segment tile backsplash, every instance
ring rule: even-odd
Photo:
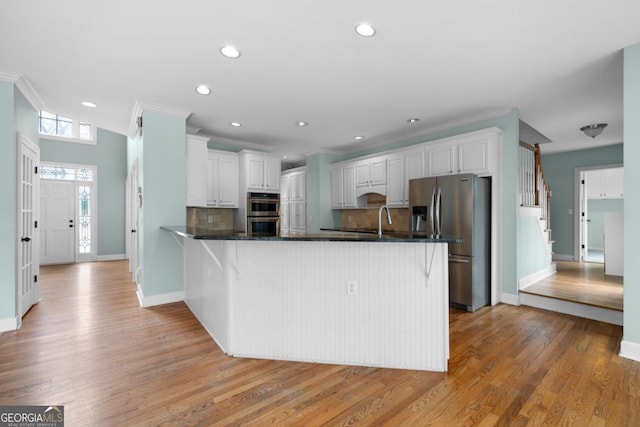
[[[234,209],[187,207],[186,210],[187,219],[186,223],[188,228],[194,228],[199,230],[216,231],[229,231],[234,230]]]
[[[377,229],[378,225],[378,209],[373,209],[346,209],[341,211],[341,222],[340,226],[344,228]],[[386,212],[383,213],[382,228],[388,231],[409,231],[410,227],[410,222],[409,213],[407,208],[390,208],[392,223],[391,225],[387,224],[386,217]]]

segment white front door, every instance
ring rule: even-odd
[[[22,134],[18,133],[17,137],[18,153],[17,183],[18,209],[18,255],[17,259],[18,275],[17,286],[18,306],[20,319],[28,311],[30,307],[39,301],[39,293],[37,279],[39,269],[38,252],[39,238],[36,223],[39,218],[38,203],[39,197],[39,185],[38,172],[40,152],[38,147]]]
[[[75,183],[71,181],[64,181],[42,180],[40,196],[40,214],[41,218],[40,229],[41,242],[40,247],[40,264],[62,264],[75,262]]]

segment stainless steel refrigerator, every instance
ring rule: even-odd
[[[469,173],[459,175],[414,179],[409,181],[409,213],[411,217],[411,230],[413,235],[460,237],[464,242],[449,244],[449,290],[450,304],[472,312],[490,303],[491,205],[491,186],[490,178],[482,178]]]

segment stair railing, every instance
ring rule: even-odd
[[[520,141],[520,151],[519,155],[520,165],[520,202],[521,206],[536,207],[541,207],[541,219],[546,221],[546,229],[550,230],[550,201],[552,194],[551,190],[545,178],[543,168],[541,162],[541,155],[539,145],[532,146],[524,142]]]

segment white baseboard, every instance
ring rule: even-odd
[[[145,297],[139,285],[138,284],[136,293],[139,301],[139,305],[144,308],[154,306],[172,303],[177,302],[184,301],[185,297],[184,291],[180,291],[156,295],[147,296]]]
[[[553,253],[552,258],[553,260],[566,261],[575,261],[575,259],[573,255],[569,255]]]
[[[19,325],[19,319],[15,318],[3,318],[5,319],[0,319],[0,332],[4,332],[8,331],[17,330]]]
[[[520,300],[519,295],[515,295],[506,293],[503,292],[501,298],[501,302],[507,304],[517,306],[521,305],[520,304]]]
[[[628,341],[622,339],[621,343],[619,356],[636,361],[640,361],[640,344]]]
[[[107,261],[122,260],[126,259],[126,255],[124,254],[113,254],[111,255],[101,255],[96,257],[96,261]]]
[[[623,324],[623,312],[582,304],[531,294],[521,293],[520,298],[521,304],[546,310],[553,311],[576,316],[622,326]]]
[[[519,289],[522,290],[531,285],[552,275],[556,273],[556,263],[551,263],[544,269],[518,280]]]

